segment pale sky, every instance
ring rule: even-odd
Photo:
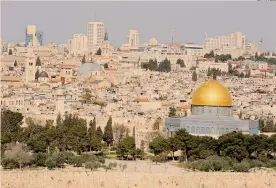
[[[37,30],[43,31],[44,35],[44,43],[54,42],[59,43],[67,43],[67,40],[72,38],[74,33],[82,33],[86,34],[86,26],[89,21],[101,21],[105,24],[111,43],[119,47],[122,44],[126,42],[129,29],[136,29],[140,34],[140,39],[142,43],[146,43],[151,37],[155,37],[162,43],[171,43],[173,27],[175,30],[174,38],[175,43],[193,43],[202,44],[205,38],[205,31],[209,37],[226,35],[231,32],[240,31],[244,33],[248,38],[249,42],[257,43],[263,37],[263,42],[264,50],[272,50],[276,51],[276,2],[121,2],[53,2],[29,2],[1,2],[1,38],[10,42],[23,42],[25,35],[25,26],[33,24],[37,25]]]

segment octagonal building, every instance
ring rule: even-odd
[[[231,95],[226,87],[225,87],[219,82],[215,80],[209,80],[200,85],[194,92],[192,97],[191,108],[191,115],[186,117],[169,117],[165,119],[165,131],[173,133],[179,129],[184,128],[191,134],[196,135],[201,135],[220,136],[220,135],[235,131],[238,132],[242,132],[246,134],[258,134],[259,130],[259,125],[258,121],[254,120],[243,120],[234,118],[232,112],[232,99]]]

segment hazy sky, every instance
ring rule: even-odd
[[[43,31],[44,35],[44,43],[52,42],[65,43],[72,37],[74,33],[86,33],[87,22],[92,21],[101,21],[105,23],[111,43],[118,46],[126,42],[129,29],[136,29],[140,34],[140,39],[143,43],[148,41],[151,37],[155,36],[160,42],[167,43],[171,42],[173,28],[175,28],[175,42],[180,43],[184,43],[188,42],[202,44],[204,40],[206,31],[208,36],[225,35],[231,32],[240,31],[245,34],[250,42],[257,43],[262,37],[264,41],[264,48],[267,50],[272,50],[276,51],[276,2],[175,2],[68,2],[43,2],[2,2],[1,11],[1,35],[4,40],[17,42],[24,41],[25,29],[26,25],[37,24],[37,29]]]

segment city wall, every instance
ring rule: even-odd
[[[116,172],[110,171],[106,172],[96,171],[82,171],[42,170],[29,170],[27,171],[2,171],[2,188],[54,188],[74,188],[78,187],[85,188],[96,188],[100,187],[111,188],[130,188],[134,187],[141,188],[163,188],[167,187],[172,188],[178,187],[193,188],[241,188],[245,187],[256,188],[269,188],[276,187],[276,173],[270,172],[241,173],[227,172],[193,172],[171,173],[162,173],[126,172]]]

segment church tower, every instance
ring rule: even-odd
[[[105,33],[104,40],[103,42],[102,55],[108,58],[110,57],[110,43],[108,39],[108,35],[106,31]]]
[[[37,70],[36,71],[35,62],[35,54],[34,54],[32,49],[30,48],[28,48],[28,52],[25,64],[25,83],[27,84],[31,81],[35,81],[35,74]]]

